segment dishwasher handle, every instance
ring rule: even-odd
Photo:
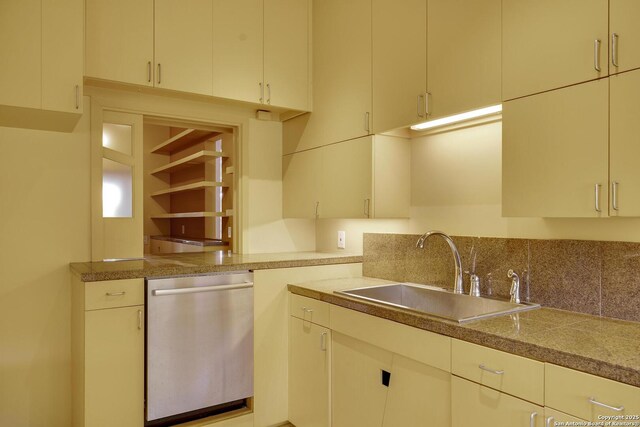
[[[163,289],[153,290],[152,293],[153,296],[163,296],[185,294],[206,292],[221,291],[225,291],[250,288],[253,287],[253,282],[245,282],[245,283],[229,285],[222,285],[206,286],[183,288],[167,289]]]

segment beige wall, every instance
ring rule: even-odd
[[[3,157],[0,172],[0,425],[15,427],[70,427],[70,281],[69,262],[90,259],[90,247],[89,100],[85,99],[85,114],[72,134],[5,128],[0,128],[0,151]]]
[[[243,232],[242,253],[266,253],[315,250],[315,224],[313,220],[295,219],[282,219],[282,123],[249,119],[243,139],[241,154],[242,160],[242,201],[241,210],[243,217]]]
[[[525,238],[603,240],[640,242],[640,218],[566,219],[542,218],[502,218],[501,213],[501,122],[490,123],[416,138],[412,141],[411,190],[411,218],[407,222],[388,220],[319,220],[316,227],[317,233],[316,238],[318,250],[335,250],[338,230],[347,230],[347,248],[356,252],[361,251],[362,232],[399,232],[422,233],[428,230],[439,229],[447,233],[459,235]]]

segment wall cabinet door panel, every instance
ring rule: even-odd
[[[308,218],[313,219],[320,215],[320,210],[325,206],[320,206],[321,192],[322,154],[320,150],[316,149],[283,156],[283,213],[285,218]]]
[[[626,71],[640,67],[640,26],[638,26],[638,18],[640,15],[640,2],[633,0],[610,0],[609,5],[609,14],[611,35],[609,39],[611,56],[612,61],[609,69],[611,74]],[[612,45],[616,43],[615,49]]]
[[[503,111],[503,163],[502,196],[503,216],[570,217],[596,217],[606,215],[608,171],[608,80],[604,79],[546,93],[506,102]],[[596,202],[596,185],[600,185],[598,202]]]
[[[430,0],[428,12],[428,56],[427,89],[430,94],[429,105],[429,119],[437,118],[501,103],[501,0]]]
[[[426,90],[427,64],[427,2],[423,0],[372,0],[372,25],[373,67],[372,71],[373,85],[373,134],[407,126],[426,119],[424,98]]]
[[[155,0],[155,86],[163,88],[205,95],[212,95],[213,51],[213,12],[211,0],[183,0],[178,2],[171,0]]]
[[[86,0],[85,28],[85,76],[147,86],[153,86],[154,12],[154,0],[139,0],[135,1],[123,0]]]
[[[305,111],[310,109],[309,94],[310,68],[309,58],[310,40],[309,33],[310,11],[311,5],[309,0],[265,0],[264,7],[264,79],[266,103],[271,105]]]
[[[566,86],[606,76],[608,72],[608,0],[543,0],[539,1],[519,0],[503,0],[502,5],[502,99],[507,100]],[[599,56],[595,55],[595,40],[599,40]]]
[[[260,88],[263,78],[263,0],[213,0],[213,12],[214,22],[212,26],[213,34],[213,95],[231,99],[236,99],[256,103],[260,102],[261,92]]]

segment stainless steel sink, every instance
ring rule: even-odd
[[[539,308],[540,304],[526,303],[517,304],[507,301],[483,297],[478,297],[454,293],[433,287],[411,284],[400,283],[379,286],[365,287],[339,291],[335,291],[335,293],[386,305],[456,321],[460,323]]]

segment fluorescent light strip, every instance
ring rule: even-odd
[[[417,125],[411,126],[411,130],[423,130],[455,123],[489,115],[500,113],[502,110],[502,105],[500,104],[463,113],[428,121]]]

